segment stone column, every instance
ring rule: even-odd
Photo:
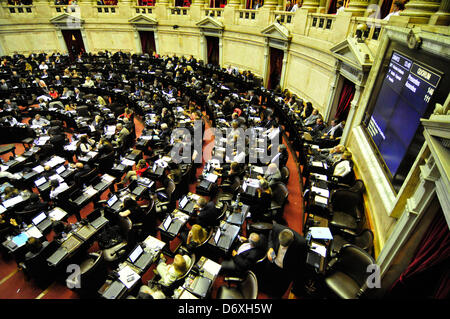
[[[278,5],[278,0],[265,0],[264,3],[263,7],[261,8],[275,9]]]
[[[440,3],[439,0],[410,0],[405,6],[405,10],[399,14],[402,16],[409,16],[410,18],[409,22],[419,24],[426,24],[429,22],[430,18],[433,14],[437,12],[440,7]]]
[[[320,0],[319,2],[319,6],[318,11],[319,13],[323,13],[326,14],[328,9],[327,6],[327,0]]]
[[[319,1],[321,0],[304,0],[303,4],[301,8],[304,9],[308,10],[310,12],[317,12],[317,10],[319,7]]]
[[[345,9],[345,12],[351,12],[353,16],[364,16],[364,14],[369,4],[369,0],[353,0],[349,2],[349,6]]]
[[[450,23],[450,0],[441,0],[441,3],[438,12],[435,13],[430,19],[429,24],[438,25],[447,25],[447,27]]]
[[[241,6],[241,2],[243,1],[240,0],[230,0],[228,1],[226,6],[235,7],[237,8]]]

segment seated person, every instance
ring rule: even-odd
[[[122,217],[129,218],[133,224],[142,222],[144,215],[144,211],[143,213],[142,209],[136,201],[130,197],[126,197],[123,202],[123,206],[119,214]]]
[[[187,236],[186,244],[188,248],[188,249],[192,249],[202,244],[207,240],[208,236],[208,232],[206,229],[201,226],[197,224],[193,225]]]
[[[155,287],[150,287],[146,285],[142,285],[139,290],[139,292],[137,296],[136,295],[136,299],[166,299],[166,297],[163,292]],[[130,298],[128,299],[132,299],[134,298]]]
[[[76,150],[77,154],[81,155],[85,155],[89,152],[93,150],[95,143],[95,141],[91,139],[89,139],[87,135],[82,135],[77,143],[76,148]]]
[[[84,164],[80,162],[76,162],[78,163],[72,164],[71,165],[72,169],[74,166],[76,170],[73,176],[75,182],[80,186],[81,186],[81,178],[88,173],[91,169],[89,165],[88,164]]]
[[[175,256],[172,264],[166,264],[164,255],[161,254],[161,258],[159,264],[157,265],[155,273],[159,275],[161,278],[158,282],[165,286],[169,286],[182,276],[186,274],[191,264],[191,260],[190,256],[177,254]]]
[[[244,237],[240,237],[239,239],[242,243],[237,250],[232,250],[232,259],[224,260],[221,265],[221,273],[226,274],[238,274],[236,275],[242,274],[251,269],[256,263],[260,259],[264,256],[265,252],[265,248],[263,245],[264,241],[263,236],[256,233],[251,233],[248,239]]]
[[[277,164],[273,163],[270,163],[267,168],[266,172],[265,172],[264,176],[259,175],[256,177],[260,180],[264,180],[268,182],[269,184],[269,186],[271,186],[275,183],[279,182],[282,178],[281,173],[278,168]]]
[[[36,114],[34,119],[32,121],[32,125],[38,127],[43,128],[50,125],[50,121],[46,119],[41,117],[40,114]]]
[[[332,139],[336,139],[342,136],[344,125],[345,127],[345,120],[340,123],[335,119],[334,118],[331,122],[330,126],[326,128],[322,131],[322,138]]]
[[[348,151],[346,151],[342,154],[342,158],[340,161],[336,162],[336,164],[329,169],[333,170],[331,171],[331,175],[332,177],[343,178],[347,176],[352,171],[353,167],[352,157],[352,153]]]
[[[281,143],[278,147],[277,154],[275,154],[275,155],[267,165],[271,164],[269,163],[274,163],[276,164],[281,168],[286,166],[289,156],[286,145],[282,144]]]
[[[122,123],[118,123],[116,126],[116,131],[115,138],[112,144],[118,146],[122,146],[126,139],[130,133],[129,130],[125,127],[124,127]]]
[[[68,189],[70,187],[64,182],[60,183],[57,179],[52,179],[51,178],[50,183],[51,188],[49,197],[53,200],[57,198],[60,193]]]
[[[312,141],[320,137],[322,133],[321,133],[325,127],[324,123],[322,118],[317,118],[315,124],[311,126],[306,128],[307,130],[303,135],[303,139],[307,140],[308,141]]]
[[[37,238],[33,237],[29,237],[31,238],[28,238],[27,243],[26,243],[28,251],[25,256],[25,261],[30,259],[34,257],[40,253],[44,247],[43,243]],[[46,242],[47,244],[49,243],[47,242]]]
[[[123,113],[118,116],[119,120],[121,118],[128,118],[130,120],[132,118],[133,112],[132,110],[127,107],[127,108],[124,109],[124,113]]]
[[[204,197],[200,196],[197,201],[196,206],[198,209],[197,224],[201,225],[201,226],[206,228],[207,227],[215,226],[219,224],[218,218],[220,215],[220,211],[215,207],[215,203],[212,201],[207,201]]]
[[[149,165],[145,159],[140,159],[136,166],[134,170],[130,170],[126,175],[124,178],[118,185],[122,186],[126,184],[131,180],[136,180],[138,176],[139,177],[148,169]]]
[[[262,179],[260,181],[260,186],[257,190],[257,199],[255,203],[251,205],[251,209],[250,207],[252,221],[259,221],[263,220],[269,209],[271,205],[272,197],[272,190],[269,184],[266,180]]]
[[[90,77],[86,77],[85,80],[84,84],[81,86],[89,88],[95,87],[95,83],[94,82]]]

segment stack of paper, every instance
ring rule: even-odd
[[[123,269],[118,272],[119,276],[119,280],[129,289],[140,279],[140,277],[131,267],[127,266],[126,265]]]

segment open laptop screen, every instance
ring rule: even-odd
[[[187,196],[184,196],[181,200],[179,204],[180,207],[183,208],[185,207],[188,201],[188,200]]]
[[[169,230],[167,229],[169,228],[172,221],[172,217],[169,215],[168,215],[166,220],[163,225],[163,227],[165,230]]]
[[[107,202],[107,205],[110,207],[114,205],[117,201],[118,199],[117,195],[113,195]]]
[[[35,185],[38,187],[45,183],[46,182],[46,178],[44,177],[43,177],[39,178],[39,179],[35,181]]]
[[[219,240],[221,236],[221,230],[222,229],[218,228],[214,238],[215,243],[218,244]]]
[[[42,211],[39,215],[34,218],[33,218],[32,222],[34,225],[38,225],[41,222],[47,218],[46,214],[43,212]]]
[[[130,255],[129,258],[132,263],[133,263],[140,257],[144,250],[143,249],[140,244],[135,249]]]
[[[56,173],[59,174],[60,174],[66,170],[64,169],[66,169],[64,165],[60,166],[57,170],[56,168]]]

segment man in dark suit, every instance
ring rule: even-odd
[[[208,227],[212,226],[216,226],[218,223],[218,219],[220,212],[215,206],[215,204],[212,200],[208,202],[204,197],[200,197],[197,201],[197,205],[199,209],[198,213],[197,222],[200,225],[205,228]]]
[[[264,271],[267,275],[263,285],[268,289],[267,293],[276,297],[281,297],[286,291],[291,281],[293,281],[300,286],[303,278],[306,263],[307,247],[306,241],[301,235],[289,228],[275,223],[269,235],[268,242],[267,260]]]
[[[228,260],[223,261],[221,265],[221,273],[228,275],[237,275],[244,274],[246,271],[251,269],[256,263],[260,259],[264,256],[265,250],[264,244],[265,240],[262,235],[255,233],[251,233],[248,239],[244,237],[239,237],[242,243],[237,250],[232,250],[232,258]]]

